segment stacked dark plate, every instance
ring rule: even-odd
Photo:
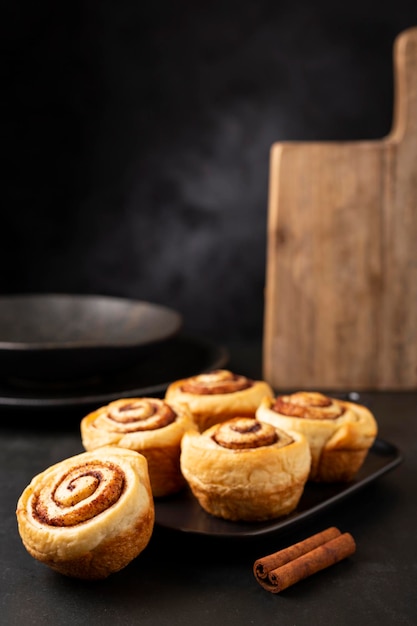
[[[223,366],[229,356],[224,348],[201,339],[188,336],[183,333],[183,320],[181,314],[167,307],[142,301],[100,295],[47,294],[0,295],[0,407],[37,408],[101,405],[117,398],[151,395],[162,395],[170,381]]]

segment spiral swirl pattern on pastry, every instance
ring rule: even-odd
[[[101,411],[94,423],[95,428],[122,433],[129,433],[148,430],[153,430],[166,427],[174,421],[177,415],[173,408],[162,400],[155,398],[138,398],[117,400],[111,403]]]
[[[253,381],[244,376],[233,373],[228,370],[215,370],[209,373],[203,374],[191,377],[182,383],[181,387],[182,391],[194,394],[199,394],[203,395],[210,394],[222,394],[233,393],[247,388],[253,385]]]
[[[284,415],[303,418],[318,419],[334,419],[340,417],[343,413],[345,409],[340,403],[318,392],[297,392],[290,395],[283,395],[277,397],[273,406],[273,410]]]
[[[124,474],[119,466],[104,461],[91,461],[70,468],[68,472],[57,477],[57,482],[51,485],[51,489],[45,488],[33,495],[32,508],[33,514],[38,522],[55,526],[73,526],[90,520],[115,504],[121,496],[124,486]]]
[[[279,443],[280,447],[286,445],[292,441],[291,437],[282,432],[278,436],[278,431],[270,425],[251,418],[237,417],[218,425],[212,434],[213,438],[218,445],[235,450],[241,450],[271,445]]]
[[[187,404],[201,433],[216,423],[220,423],[234,417],[255,417],[256,410],[263,397],[272,395],[272,389],[266,381],[251,379],[243,375],[237,374],[229,370],[221,369],[175,381],[168,386],[165,398],[168,402],[176,401]]]
[[[144,549],[151,537],[154,521],[154,507],[146,459],[135,451],[105,447],[93,452],[86,452],[64,460],[48,468],[40,474],[35,476],[19,498],[16,512],[20,536],[28,552],[36,559],[65,575],[86,579],[104,578],[124,567]]]

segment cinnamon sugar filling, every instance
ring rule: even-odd
[[[298,392],[293,394],[277,397],[272,407],[273,411],[287,416],[294,417],[314,419],[335,419],[341,416],[345,410],[341,404],[334,400],[318,392]]]
[[[278,434],[277,429],[270,424],[258,421],[256,418],[236,417],[219,424],[215,432],[212,436],[213,440],[220,446],[230,449],[238,450],[242,450],[274,445],[279,441],[282,446],[287,445],[292,442],[292,439],[284,433]]]
[[[128,401],[124,404],[112,405],[110,404],[105,415],[116,426],[124,426],[123,432],[132,432],[150,430],[154,430],[165,427],[175,421],[177,414],[172,407],[162,400],[154,399],[143,399],[134,401]],[[127,427],[132,424],[132,428]]]
[[[224,394],[236,392],[251,387],[254,383],[254,381],[244,376],[235,374],[227,370],[216,370],[210,373],[197,375],[186,380],[181,387],[181,391],[197,395]]]
[[[46,485],[34,497],[32,508],[33,517],[41,523],[52,526],[65,527],[73,526],[87,521],[113,506],[120,498],[125,486],[124,472],[113,463],[89,462],[73,468],[61,476],[58,482],[50,487]]]

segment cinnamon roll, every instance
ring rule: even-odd
[[[144,455],[148,462],[148,468],[153,496],[158,497],[169,495],[177,492],[186,485],[180,469],[180,447],[182,436],[187,430],[196,428],[188,407],[175,403],[170,403],[158,398],[143,397],[116,400],[100,408],[84,417],[80,423],[83,447],[87,450],[93,450],[106,444],[134,450]]]
[[[257,411],[257,419],[281,428],[295,430],[304,434],[309,442],[312,458],[309,480],[320,482],[347,482],[352,480],[360,469],[377,434],[377,423],[371,411],[362,405],[332,398],[318,392],[299,391],[293,394],[264,398]]]
[[[146,459],[136,452],[112,447],[104,447],[94,452],[85,452],[62,461],[50,467],[32,479],[19,498],[16,511],[19,533],[25,547],[31,556],[58,572],[68,576],[83,579],[102,579],[123,568],[141,553],[150,541],[154,524],[154,505],[150,485]]]
[[[194,496],[205,511],[210,514],[227,520],[242,521],[258,521],[272,519],[288,514],[296,508],[303,492],[310,468],[310,452],[307,440],[301,433],[286,431],[251,417],[236,417],[224,422],[214,425],[202,433],[197,432],[185,434],[182,441],[181,468]]]
[[[253,380],[245,376],[237,374],[225,369],[221,369],[172,382],[168,387],[165,396],[167,401],[181,401],[188,405],[199,430],[202,432],[213,425],[236,416],[242,416],[254,417],[257,409],[263,397],[272,395],[272,390],[269,384],[261,380]]]

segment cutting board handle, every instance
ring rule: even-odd
[[[389,138],[395,141],[402,141],[407,137],[411,136],[415,139],[417,132],[417,121],[415,113],[417,109],[417,27],[412,27],[399,34],[394,43],[394,52],[393,56],[394,70],[394,105],[392,127]]]
[[[263,362],[264,377],[275,389],[380,390],[417,390],[417,26],[399,33],[393,47],[394,86],[392,130],[382,139],[345,142],[277,142],[271,147],[268,210],[268,233]]]

